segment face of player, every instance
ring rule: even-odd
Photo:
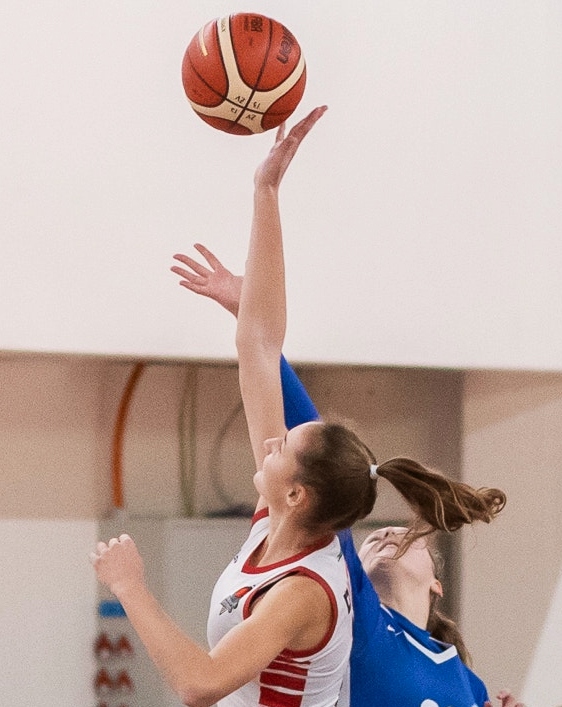
[[[359,549],[359,557],[366,572],[376,589],[378,580],[384,576],[408,577],[416,584],[442,594],[440,582],[435,578],[435,569],[433,560],[429,551],[426,538],[421,538],[412,543],[403,555],[396,559],[396,555],[407,532],[407,528],[393,526],[376,530],[367,537]]]
[[[311,426],[317,424],[313,422],[300,425],[288,431],[285,436],[267,439],[264,443],[266,455],[262,464],[262,469],[255,474],[254,483],[259,493],[271,503],[291,492],[294,480],[299,468],[298,453],[306,445]]]

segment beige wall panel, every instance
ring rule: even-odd
[[[0,437],[2,488],[0,496],[0,517],[49,518],[67,518],[96,517],[102,509],[100,502],[100,462],[104,453],[105,440],[101,430],[100,409],[100,386],[102,365],[94,361],[68,358],[17,357],[0,360]]]
[[[473,652],[477,668],[492,692],[506,685],[521,694],[547,620],[562,569],[562,527],[560,523],[562,452],[562,376],[551,374],[473,372],[466,375],[464,414],[464,443],[463,474],[466,481],[474,485],[495,485],[504,489],[508,496],[508,505],[492,527],[481,527],[465,532],[463,540],[462,585],[462,623],[468,644]],[[549,670],[542,674],[541,682],[545,685],[558,683],[558,703],[562,700],[559,674]],[[542,707],[534,695],[526,695],[531,707]],[[558,617],[558,633],[562,624],[562,617]]]

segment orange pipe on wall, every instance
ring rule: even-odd
[[[115,423],[114,429],[112,449],[112,495],[113,505],[115,509],[124,509],[123,481],[123,470],[122,466],[124,434],[127,416],[134,391],[142,372],[145,367],[145,363],[139,362],[134,367],[130,375],[122,395]]]

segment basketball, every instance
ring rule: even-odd
[[[306,82],[306,65],[299,43],[291,32],[278,21],[259,14],[239,13],[212,20],[203,26],[187,46],[182,63],[182,83],[191,107],[200,118],[214,128],[236,135],[249,135],[263,132],[278,126],[292,114],[301,100]]]

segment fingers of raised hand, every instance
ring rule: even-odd
[[[200,243],[197,243],[193,245],[197,251],[202,255],[211,267],[212,269],[216,270],[222,267],[222,264],[216,256],[210,250]]]
[[[175,254],[173,258],[184,265],[189,268],[198,275],[203,276],[208,275],[209,271],[208,268],[199,263],[195,260],[188,256],[183,254]],[[184,269],[177,266],[172,266],[172,271],[183,276],[184,273],[189,272]]]
[[[275,143],[277,144],[283,141],[284,140],[286,123],[282,122],[277,129]]]
[[[316,123],[327,110],[327,106],[319,106],[313,110],[303,119],[293,126],[288,135],[288,137],[295,137],[299,144]]]
[[[208,277],[204,275],[203,276],[197,275],[179,268],[172,268],[173,272],[181,277],[183,279],[178,283],[187,288],[196,292],[201,292],[205,287],[208,281]]]
[[[272,153],[283,147],[286,152],[292,157],[298,148],[304,138],[327,109],[327,106],[320,106],[311,111],[306,117],[294,125],[285,138],[285,122],[278,127]]]

